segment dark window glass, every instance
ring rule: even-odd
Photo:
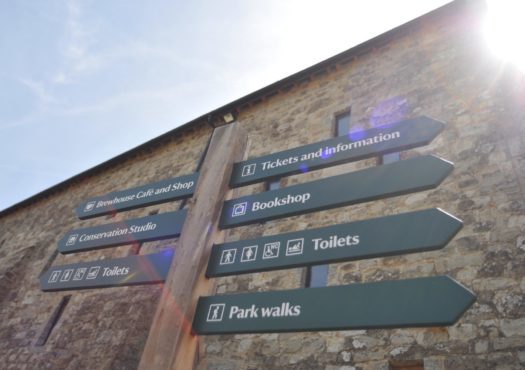
[[[275,190],[280,188],[280,179],[276,179],[278,180],[275,180],[267,182],[267,190]]]
[[[41,346],[45,345],[54,328],[58,322],[62,315],[72,295],[67,295],[62,297],[59,303],[52,312],[50,317],[46,325],[38,338],[35,343],[35,346]]]
[[[398,152],[394,152],[396,153],[391,153],[383,155],[381,158],[381,164],[387,164],[399,161],[400,159],[400,153]]]
[[[306,287],[322,287],[327,286],[328,282],[328,269],[329,265],[318,265],[312,266],[307,268],[306,283]]]
[[[348,111],[341,114],[337,115],[335,119],[336,121],[336,136],[341,136],[346,135],[349,133],[350,129],[350,111]]]

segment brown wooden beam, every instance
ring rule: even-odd
[[[200,295],[214,294],[214,280],[206,279],[204,275],[213,244],[224,242],[224,232],[220,231],[217,226],[223,201],[231,194],[228,185],[234,161],[242,161],[247,141],[247,135],[238,123],[234,123],[216,128],[213,134],[207,154],[200,172],[200,177],[193,197],[189,202],[188,216],[183,227],[174,259],[165,283],[141,359],[139,369],[146,370],[193,369],[196,358],[199,338],[192,333],[191,325],[197,301]]]

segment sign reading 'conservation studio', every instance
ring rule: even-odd
[[[444,128],[445,124],[430,118],[424,116],[403,121],[338,137],[256,158],[240,162],[234,164],[230,185],[236,187],[255,183],[261,181],[323,168],[347,162],[355,161],[375,156],[422,146],[429,144]]]
[[[190,197],[193,195],[199,175],[199,173],[192,174],[160,181],[125,190],[114,192],[106,195],[93,198],[80,205],[76,210],[77,216],[81,219],[85,219],[112,213],[119,211],[123,211]]]
[[[139,218],[126,220],[119,222],[86,228],[72,230],[61,239],[58,244],[58,250],[64,254],[85,251],[138,242],[142,242],[172,238],[179,236],[186,218],[187,210],[185,209],[179,211],[160,214]]]

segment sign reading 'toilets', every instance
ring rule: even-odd
[[[199,175],[199,173],[194,173],[189,175],[163,180],[158,182],[152,183],[129,189],[119,191],[98,197],[93,198],[81,204],[75,211],[80,219],[86,219],[116,212],[134,209],[175,200],[191,197],[194,193]]]
[[[462,227],[462,221],[439,209],[430,209],[318,228],[247,240],[241,240],[213,246],[206,274],[207,277],[214,277],[297,267],[318,264],[331,263],[435,250],[444,247]]]
[[[375,156],[422,146],[429,144],[444,128],[445,123],[423,116],[358,132],[352,132],[347,135],[322,141],[264,156],[240,162],[234,164],[230,185],[236,187],[294,174],[306,172],[339,164],[363,159]]]
[[[43,291],[57,291],[66,290],[122,286],[144,284],[159,283],[165,281],[171,263],[174,255],[174,250],[169,249],[162,252],[153,254],[129,256],[123,258],[102,260],[57,266],[52,267],[40,277],[40,286]]]

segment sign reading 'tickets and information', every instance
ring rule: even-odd
[[[385,165],[375,167],[301,184],[226,201],[223,207],[220,220],[220,227],[224,229],[264,221],[347,205],[390,197],[433,188],[439,185],[453,169],[453,164],[442,159],[432,156],[422,156]]]
[[[103,260],[57,266],[52,267],[40,277],[40,286],[43,291],[57,291],[66,290],[122,286],[144,284],[159,283],[165,281],[171,263],[174,255],[174,250],[166,250],[159,253],[143,255],[130,256],[123,258]]]
[[[200,297],[193,323],[193,328],[197,334],[228,334],[336,330],[437,326],[453,325],[475,300],[475,296],[467,289],[448,276],[432,277],[315,288],[253,293]]]
[[[93,198],[81,204],[76,210],[77,216],[81,219],[85,219],[121,211],[129,210],[170,201],[191,197],[193,195],[199,175],[199,173],[194,173],[189,175],[168,179],[125,190],[115,192],[102,196]]]
[[[442,249],[462,227],[462,221],[438,208],[418,211],[313,229],[247,240],[224,243],[213,247],[206,274],[207,278],[312,265],[381,257]]]
[[[64,254],[85,251],[138,242],[142,242],[165,239],[179,236],[188,211],[184,209],[179,211],[160,214],[139,218],[126,220],[119,222],[86,228],[72,230],[61,239],[58,244],[58,250]]]
[[[383,154],[405,150],[429,144],[444,128],[446,124],[427,117],[424,116],[357,132],[350,133],[346,136],[342,136],[252,159],[240,162],[234,164],[230,185],[236,187],[255,183],[270,179],[309,171],[348,162],[355,161]]]

